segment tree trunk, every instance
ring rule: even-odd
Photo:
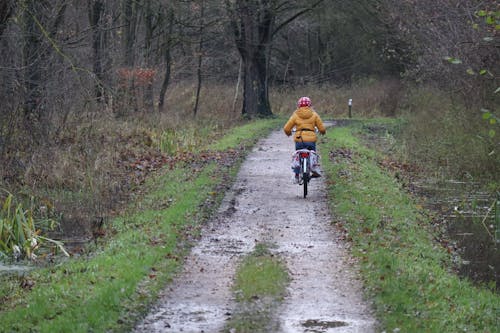
[[[242,60],[240,56],[240,58],[238,74],[237,82],[235,90],[235,95],[233,101],[232,108],[232,112],[235,112],[236,108],[236,103],[238,98],[239,92],[240,88],[239,90],[242,74]]]
[[[123,96],[118,96],[122,101],[118,111],[121,113],[131,111],[138,111],[138,107],[134,68],[135,64],[135,53],[136,29],[138,16],[137,9],[138,4],[136,0],[123,0],[123,27],[124,31],[123,38],[123,61],[124,67],[128,70],[129,76],[124,78],[124,84],[126,88],[122,89]]]
[[[151,1],[146,1],[144,13],[145,35],[144,45],[145,49],[145,62],[149,70],[153,67],[152,52],[152,45],[154,32],[155,28],[154,23],[154,14],[152,6]],[[153,111],[154,107],[153,80],[153,78],[146,83],[145,92],[143,97],[143,101],[145,108],[149,111]]]
[[[4,0],[0,2],[0,37],[7,26],[7,22],[10,17],[11,17],[15,5],[15,1],[11,0]]]
[[[24,100],[24,113],[25,123],[27,130],[33,133],[33,125],[41,119],[41,99],[42,95],[41,88],[42,75],[41,62],[41,53],[40,55],[42,33],[37,25],[35,17],[35,13],[41,13],[40,3],[36,0],[30,0],[25,2],[26,5],[23,16],[24,22],[24,33],[25,35],[23,47],[23,64],[25,69],[24,78],[25,97]]]
[[[236,10],[232,9],[232,25],[236,40],[236,44],[242,60],[244,73],[243,92],[243,104],[242,115],[249,118],[271,116],[272,114],[268,98],[267,83],[267,53],[269,45],[274,18],[268,1],[263,2],[238,0],[236,3]]]
[[[172,37],[174,22],[174,13],[172,9],[168,13],[167,21],[168,19],[168,26],[167,31],[165,34],[165,42],[164,40],[165,47],[164,52],[165,68],[166,66],[164,79],[161,88],[159,98],[159,112],[164,112],[164,107],[165,95],[170,81],[172,61],[171,55],[172,41]]]
[[[243,96],[243,105],[242,114],[246,117],[250,118],[259,117],[266,117],[273,116],[269,102],[267,85],[266,84],[267,77],[266,62],[264,55],[255,54],[248,58],[242,57],[244,72],[243,87],[244,91]]]
[[[104,71],[104,62],[106,45],[105,44],[105,32],[103,28],[104,23],[103,20],[105,12],[105,4],[103,0],[88,0],[89,20],[92,33],[93,64],[93,70],[96,77],[95,92],[96,100],[99,102],[105,102],[106,98],[104,88],[104,82],[105,78]]]
[[[203,51],[204,35],[203,37],[204,29],[204,1],[202,0],[200,7],[200,20],[199,24],[200,24],[198,33],[199,35],[198,56],[197,73],[197,85],[195,103],[193,110],[193,115],[196,117],[198,111],[199,99],[201,90],[202,82],[202,71],[201,71],[203,56]]]
[[[273,116],[268,96],[268,63],[270,56],[270,46],[274,35],[281,29],[297,18],[320,4],[323,0],[319,0],[302,8],[293,6],[297,12],[284,19],[277,22],[277,17],[283,16],[279,8],[286,8],[288,1],[268,0],[236,0],[234,3],[228,0],[225,5],[230,17],[230,22],[235,38],[237,48],[243,61],[244,75],[244,97],[242,114],[248,118]]]
[[[23,2],[23,13],[22,17],[24,38],[22,47],[24,74],[24,120],[25,128],[35,141],[41,138],[47,138],[49,126],[48,117],[48,112],[50,109],[46,107],[47,99],[43,93],[45,86],[45,80],[44,71],[50,71],[50,65],[48,58],[51,50],[54,49],[59,52],[52,42],[59,28],[63,21],[67,4],[63,3],[59,6],[50,1],[36,0],[27,0]],[[52,10],[57,8],[56,16],[52,14]],[[44,45],[44,42],[50,42],[50,45]]]
[[[135,62],[135,53],[134,48],[136,36],[137,12],[137,4],[135,0],[124,0],[124,31],[125,29],[124,38],[124,64],[129,67],[133,67]]]

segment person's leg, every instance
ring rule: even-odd
[[[312,150],[316,151],[316,143],[314,142],[307,142],[306,145],[306,149]]]
[[[300,166],[298,162],[298,157],[296,154],[296,163],[294,167],[292,167],[293,171],[295,175],[295,178],[299,179]],[[302,142],[295,142],[295,148],[296,150],[307,149],[306,147],[306,143]]]

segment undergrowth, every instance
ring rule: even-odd
[[[489,290],[473,286],[469,281],[458,278],[451,270],[451,258],[445,249],[434,240],[435,235],[426,212],[400,187],[395,178],[379,167],[379,153],[364,146],[352,133],[353,128],[337,128],[328,132],[328,137],[322,145],[323,163],[330,185],[331,208],[337,226],[345,232],[347,239],[352,240],[353,252],[359,259],[367,293],[373,299],[376,312],[383,329],[388,332],[497,332],[499,323],[500,297]]]
[[[466,106],[465,102],[458,100],[454,100],[447,94],[434,90],[419,88],[408,94],[406,105],[403,112],[404,124],[397,136],[401,143],[401,156],[411,163],[417,164],[436,177],[440,178],[444,177],[478,181],[492,184],[493,188],[500,186],[500,177],[497,169],[500,164],[500,135],[491,133],[500,132],[500,123],[485,121],[480,107]]]
[[[217,159],[198,164],[180,163],[175,167],[162,169],[158,175],[148,180],[143,190],[144,196],[119,217],[113,220],[107,237],[99,241],[79,256],[45,269],[39,269],[21,276],[0,276],[0,332],[119,332],[131,329],[137,320],[143,315],[162,287],[168,282],[179,267],[190,240],[198,237],[201,224],[218,205],[226,188],[235,176],[239,161],[260,136],[276,126],[276,122],[262,121],[247,124],[243,130],[234,130],[239,134],[219,146],[219,150],[236,149],[241,152],[231,163],[218,163]]]

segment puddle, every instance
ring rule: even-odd
[[[441,226],[441,230],[447,239],[443,239],[442,243],[451,251],[455,252],[461,257],[457,259],[458,266],[458,272],[460,276],[470,278],[473,282],[489,285],[496,284],[496,290],[500,292],[500,244],[495,241],[495,224],[494,211],[490,211],[494,198],[479,190],[479,185],[473,183],[453,181],[440,182],[413,182],[416,193],[426,197],[426,207],[437,213],[435,222]]]
[[[340,321],[325,321],[313,319],[310,319],[302,323],[302,326],[307,329],[306,332],[316,333],[325,332],[329,329],[333,328],[337,328],[341,327],[348,326],[348,324],[344,322]]]
[[[1,263],[0,264],[0,275],[4,275],[13,274],[21,275],[28,271],[32,269],[32,267],[19,265],[12,265]]]

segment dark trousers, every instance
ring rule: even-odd
[[[316,143],[314,142],[295,142],[295,149],[298,150],[303,149],[307,149],[316,151]]]

